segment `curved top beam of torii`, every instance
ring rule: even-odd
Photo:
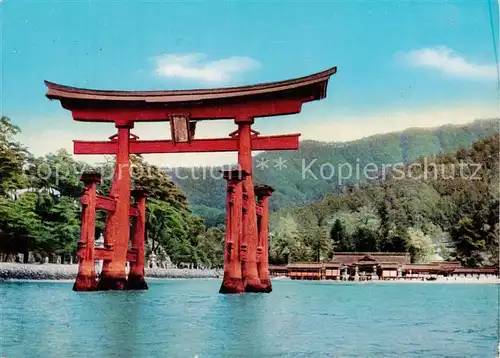
[[[196,120],[213,119],[231,119],[237,117],[260,117],[300,113],[302,103],[325,98],[328,80],[337,70],[336,66],[324,71],[304,77],[282,81],[246,86],[211,89],[181,90],[165,91],[116,91],[94,90],[65,86],[45,81],[48,88],[46,95],[51,100],[59,100],[63,107],[71,111],[75,120],[86,121],[113,122],[122,121],[168,121],[171,115],[180,114],[187,114],[191,118]]]

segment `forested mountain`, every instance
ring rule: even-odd
[[[331,256],[334,251],[410,251],[413,262],[428,262],[440,257],[446,259],[456,259],[470,267],[485,266],[498,264],[500,186],[499,175],[500,135],[497,134],[453,153],[423,158],[407,166],[390,170],[367,183],[351,187],[342,194],[331,194],[324,199],[308,206],[286,208],[272,214],[271,221],[271,241],[270,259],[276,263],[325,259]]]
[[[45,256],[51,258],[55,255],[66,256],[75,256],[80,227],[80,205],[79,200],[82,184],[78,179],[83,171],[93,171],[101,174],[102,181],[98,188],[98,194],[108,195],[115,163],[103,163],[92,168],[81,162],[75,161],[69,153],[63,150],[42,157],[36,158],[16,141],[16,136],[21,130],[6,117],[1,117],[0,122],[0,257],[7,259],[14,254],[24,253],[24,260],[28,260],[28,251],[40,261]],[[213,227],[206,229],[202,218],[190,212],[185,194],[172,182],[162,170],[145,162],[140,156],[133,156],[131,160],[133,167],[132,188],[135,184],[150,190],[151,194],[147,202],[147,253],[154,251],[161,256],[166,252],[174,263],[184,262],[201,264],[207,267],[222,266],[224,231]],[[97,211],[96,239],[104,229],[105,215],[104,211]]]
[[[277,189],[273,206],[281,209],[271,214],[270,258],[273,263],[326,259],[335,251],[408,251],[415,262],[427,262],[439,256],[459,260],[468,266],[484,266],[496,263],[498,256],[499,224],[499,147],[498,120],[483,120],[464,126],[447,126],[432,130],[413,130],[374,136],[357,141],[340,144],[305,141],[298,152],[262,153],[255,157],[256,183],[270,184]],[[104,179],[98,190],[100,194],[107,195],[113,170],[113,163],[103,163],[90,169],[64,151],[36,158],[15,140],[20,129],[3,116],[0,120],[0,256],[22,252],[33,252],[38,258],[55,255],[74,255],[79,235],[79,197],[81,189],[79,174],[84,170],[99,171]],[[222,265],[224,233],[223,226],[206,228],[202,217],[192,213],[184,192],[176,186],[162,170],[145,162],[140,156],[133,156],[134,185],[146,187],[152,192],[147,204],[147,250],[169,255],[174,263],[191,262],[213,267]],[[204,213],[206,222],[213,225],[224,221],[225,181],[208,179],[179,181],[193,198],[194,208]],[[370,176],[353,176],[343,181],[329,171],[321,178],[321,164],[329,163],[336,168],[343,163],[366,168],[370,162],[376,167]],[[104,228],[104,215],[99,211],[96,232],[96,238]],[[275,168],[273,161],[281,157],[287,167]],[[303,178],[303,160],[311,171]],[[382,164],[401,163],[408,163],[385,168]],[[263,157],[270,167],[261,170]],[[308,166],[315,158],[318,166]]]
[[[314,141],[301,141],[299,151],[281,151],[260,153],[254,157],[254,184],[268,184],[276,190],[270,201],[271,209],[275,210],[291,205],[302,205],[322,199],[329,193],[339,193],[345,185],[363,182],[363,175],[355,175],[356,166],[362,169],[371,162],[378,167],[384,164],[409,163],[421,157],[453,152],[460,148],[469,147],[474,142],[495,134],[499,132],[499,119],[477,120],[467,125],[449,125],[428,129],[411,128],[404,131],[377,135],[350,142],[340,143],[329,143]],[[209,226],[224,223],[225,187],[224,179],[211,178],[210,172],[217,173],[217,170],[204,168],[178,168],[172,179],[186,192],[193,211],[203,216]],[[349,164],[353,169],[353,175],[345,180],[348,169],[344,164]],[[339,176],[339,172],[343,173],[344,177]]]

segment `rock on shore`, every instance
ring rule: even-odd
[[[78,270],[78,265],[48,264],[24,264],[0,262],[0,280],[75,280]],[[146,268],[145,273],[146,277],[157,278],[218,278],[222,277],[222,271],[213,269],[208,270],[190,269],[179,269],[171,268],[167,269],[161,268]]]

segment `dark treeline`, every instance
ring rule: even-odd
[[[4,260],[11,259],[16,253],[24,253],[25,262],[30,252],[38,262],[47,256],[52,260],[55,255],[67,257],[76,255],[76,245],[79,238],[80,210],[79,198],[82,186],[79,177],[83,171],[95,171],[101,173],[103,179],[98,188],[98,193],[104,195],[109,193],[114,165],[114,160],[91,167],[81,162],[75,161],[69,153],[63,150],[41,157],[35,157],[15,140],[20,130],[6,117],[1,117],[0,122],[0,251]],[[206,229],[203,218],[190,212],[185,195],[168,177],[162,170],[145,162],[140,156],[133,156],[132,160],[134,176],[132,186],[143,186],[151,191],[147,206],[147,254],[153,251],[161,258],[167,259],[167,255],[173,263],[191,263],[208,267],[220,267],[223,262],[223,228],[211,227]],[[100,236],[104,229],[105,213],[98,210],[96,228],[96,239]]]
[[[461,149],[454,153],[418,159],[413,165],[391,170],[369,183],[347,187],[342,195],[329,195],[325,199],[305,207],[289,207],[274,213],[271,221],[272,231],[270,258],[275,263],[328,259],[336,251],[410,252],[414,262],[427,262],[439,259],[455,259],[470,267],[478,267],[498,264],[499,232],[499,134],[475,143],[471,148]]]

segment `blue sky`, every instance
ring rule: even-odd
[[[284,1],[264,2],[236,1],[40,1],[2,0],[0,4],[2,31],[2,71],[1,112],[23,128],[22,140],[37,154],[61,147],[71,148],[71,139],[103,139],[114,132],[113,126],[73,122],[69,113],[45,98],[44,79],[68,85],[100,89],[172,89],[231,86],[286,79],[306,75],[337,65],[338,72],[330,81],[327,100],[305,105],[302,113],[294,117],[257,120],[256,129],[264,133],[302,132],[305,138],[324,140],[350,140],[375,133],[401,129],[412,126],[430,126],[448,123],[460,123],[496,114],[496,71],[487,0],[435,1]],[[168,137],[165,124],[151,124],[135,128],[143,139]],[[200,127],[204,137],[223,136],[232,130],[233,123],[207,123]],[[498,35],[498,6],[495,0],[493,5],[494,29]]]

